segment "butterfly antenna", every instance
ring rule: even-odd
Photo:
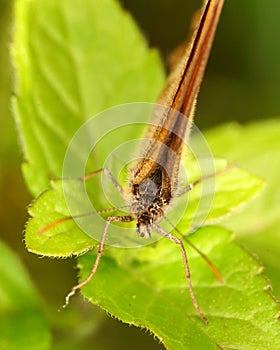
[[[38,233],[36,234],[40,235],[61,224],[65,222],[70,221],[81,218],[85,217],[89,217],[91,216],[104,214],[113,212],[119,210],[124,209],[129,207],[126,205],[124,206],[109,208],[105,209],[94,212],[95,211],[88,212],[81,214],[70,216],[65,217],[52,222],[36,232]]]

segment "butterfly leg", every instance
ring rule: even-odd
[[[134,220],[131,216],[109,216],[106,220],[106,222],[101,236],[100,243],[99,242],[96,258],[91,271],[87,277],[81,282],[73,287],[70,293],[66,296],[65,303],[64,307],[66,307],[69,303],[70,298],[75,294],[78,289],[80,289],[88,283],[93,277],[96,273],[98,267],[104,250],[105,241],[109,226],[111,222],[129,222]]]
[[[181,250],[183,261],[185,274],[187,281],[190,295],[193,305],[197,311],[199,315],[205,323],[209,323],[207,318],[202,311],[196,299],[193,289],[191,278],[190,270],[187,257],[186,251],[183,243],[182,240],[175,236],[165,231],[160,227],[156,225],[153,225],[154,230],[163,236],[179,246]]]

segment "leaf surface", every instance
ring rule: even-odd
[[[43,350],[50,349],[50,334],[48,324],[45,316],[42,311],[42,306],[34,287],[30,282],[30,278],[23,268],[21,263],[14,254],[4,243],[0,242],[0,277],[1,281],[0,294],[0,349],[18,350],[19,349],[25,350],[26,349]]]

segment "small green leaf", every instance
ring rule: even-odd
[[[255,197],[263,186],[263,180],[260,178],[255,176],[233,164],[227,166],[225,161],[220,160],[216,161],[216,171],[215,178],[205,179],[202,178],[201,184],[192,189],[189,193],[189,201],[185,212],[179,227],[183,233],[184,232],[197,222],[201,225],[203,223],[217,223],[217,221],[235,211]],[[189,160],[184,163],[190,174],[190,178],[193,179],[191,173],[193,169],[192,163]],[[178,200],[180,206],[182,206],[185,199],[184,197]],[[194,181],[201,178],[197,177]],[[202,192],[205,187],[206,191]],[[210,179],[210,184],[207,183]]]
[[[0,293],[0,349],[18,350],[19,349],[42,350],[50,348],[50,334],[45,316],[44,317],[38,296],[30,282],[29,277],[16,257],[1,241],[0,244],[0,278],[1,282]]]
[[[74,255],[78,255],[85,252],[90,249],[96,244],[93,239],[82,231],[73,220],[62,222],[55,227],[49,229],[44,232],[40,233],[41,230],[48,225],[58,220],[63,220],[71,215],[65,201],[63,189],[57,182],[56,188],[43,192],[32,204],[29,209],[29,213],[33,218],[28,221],[25,234],[25,242],[27,249],[35,253],[53,257],[68,257]]]

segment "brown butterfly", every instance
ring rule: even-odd
[[[169,76],[166,86],[158,100],[158,104],[167,106],[166,112],[162,117],[159,125],[155,129],[152,125],[147,132],[151,141],[146,152],[132,169],[128,189],[125,194],[129,209],[129,215],[115,216],[108,216],[105,225],[99,246],[96,259],[91,272],[85,280],[73,287],[66,300],[66,305],[71,296],[88,282],[96,273],[104,248],[105,240],[109,225],[113,222],[128,222],[135,221],[139,237],[150,237],[153,230],[176,244],[180,247],[183,259],[184,268],[192,302],[200,317],[206,322],[208,321],[198,304],[193,291],[186,252],[182,240],[162,229],[158,224],[164,216],[177,191],[179,165],[183,149],[183,141],[190,130],[198,94],[210,52],[224,0],[207,0],[204,4],[198,24],[191,41],[184,53]],[[125,192],[113,177],[108,169],[101,169],[86,175],[83,179],[85,180],[104,171],[123,196]],[[75,217],[68,217],[51,223],[37,233],[41,234],[60,223]],[[208,263],[218,279],[222,282],[221,276],[204,254],[194,247]],[[201,179],[182,189],[181,194],[190,191]]]

